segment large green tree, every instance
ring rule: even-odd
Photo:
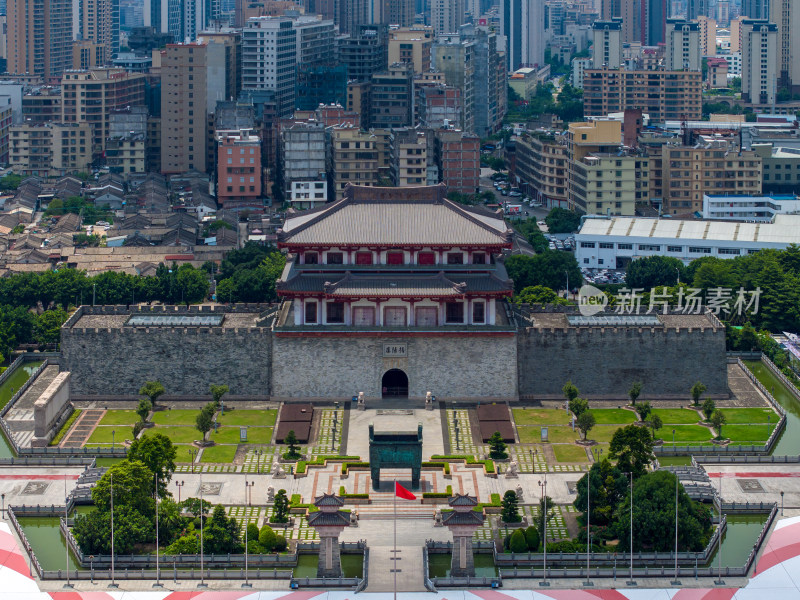
[[[575,231],[579,228],[581,214],[573,211],[558,207],[553,207],[545,218],[545,222],[550,233],[570,233]]]
[[[147,517],[153,517],[155,502],[153,497],[154,485],[154,474],[143,462],[136,460],[123,460],[109,468],[92,490],[92,499],[94,504],[99,507],[110,507],[112,477],[113,479],[114,501],[115,505],[127,505],[137,510]]]
[[[642,476],[653,457],[653,438],[649,429],[632,424],[616,430],[612,437],[609,448],[609,455],[612,460],[617,460],[617,466],[621,471],[633,473],[635,477]]]
[[[625,496],[628,485],[628,480],[626,476],[619,468],[604,457],[600,462],[593,463],[588,473],[578,480],[576,487],[576,497],[573,503],[574,507],[581,513],[579,520],[585,527],[585,515],[587,503],[587,477],[590,482],[589,488],[590,494],[591,523],[600,526],[609,526],[613,524],[614,510]]]
[[[631,288],[642,288],[649,291],[652,287],[673,286],[682,278],[685,269],[682,261],[674,257],[658,256],[650,256],[631,261],[626,270],[626,284]]]
[[[635,480],[633,494],[633,523],[634,551],[653,551],[668,552],[674,550],[675,538],[675,494],[676,476],[668,471],[659,470],[642,476]],[[678,484],[678,548],[680,552],[702,550],[708,542],[712,529],[711,514],[709,509],[701,503],[691,500],[684,490],[682,485]],[[630,537],[630,497],[628,493],[618,505],[616,511],[616,529],[619,540],[619,548],[624,551],[628,550]]]
[[[580,287],[582,276],[576,260],[571,252],[549,251],[534,256],[516,255],[508,257],[505,262],[505,266],[509,275],[513,279],[515,293],[519,293],[525,288],[537,286],[541,286],[557,290],[565,290],[568,279],[570,288]]]
[[[167,486],[176,467],[175,462],[177,455],[177,449],[168,436],[156,432],[151,434],[145,434],[139,439],[134,440],[128,451],[128,459],[132,461],[139,461],[157,476],[159,496],[163,497],[168,495]]]

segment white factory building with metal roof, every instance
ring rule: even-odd
[[[732,258],[769,248],[782,249],[792,244],[800,244],[800,215],[776,215],[773,223],[751,223],[624,217],[598,218],[586,218],[576,236],[576,256],[579,266],[587,268],[623,268],[633,259],[656,255],[671,256],[686,262],[705,256],[715,256],[721,258]]]

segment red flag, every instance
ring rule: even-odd
[[[397,497],[409,500],[415,500],[416,496],[410,491],[405,488],[397,482],[395,482],[395,493]]]

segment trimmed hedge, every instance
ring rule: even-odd
[[[296,473],[301,474],[305,474],[309,465],[314,466],[324,466],[325,461],[339,462],[346,461],[359,461],[361,456],[330,455],[327,456],[320,456],[313,460],[307,461],[298,461],[296,465]]]
[[[346,475],[351,468],[369,468],[370,464],[367,462],[363,462],[344,462],[342,465],[342,475]]]
[[[339,496],[346,500],[347,498],[354,499],[368,499],[370,494],[366,493],[354,493],[350,494],[345,491],[345,486],[340,486],[339,491]]]
[[[433,461],[456,461],[463,460],[468,465],[474,465],[483,464],[487,474],[492,473],[496,473],[494,462],[492,459],[478,460],[472,455],[434,455],[431,457]]]
[[[446,485],[446,492],[424,492],[421,497],[425,499],[444,498],[450,498],[453,494],[452,489],[452,485]]]
[[[450,475],[450,465],[448,462],[432,461],[428,461],[426,462],[422,462],[421,465],[422,467],[435,468],[439,468],[443,469],[445,475]]]
[[[80,409],[74,409],[72,413],[64,423],[60,429],[48,445],[51,446],[57,446],[61,442],[63,438],[83,411]]]

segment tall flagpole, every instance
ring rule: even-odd
[[[396,511],[397,491],[397,481],[395,476],[393,491],[393,510],[394,516],[393,520],[394,540],[394,547],[392,560],[394,580],[393,587],[393,593],[394,600],[397,600],[397,547],[396,542],[397,540],[396,535],[397,531],[396,526],[397,515]]]
[[[158,475],[154,473],[155,495],[155,501],[156,517],[155,521],[156,527],[156,582],[153,587],[161,587],[160,581],[159,558],[159,518],[158,511],[159,513],[158,479]]]
[[[66,558],[66,568],[67,582],[64,588],[71,588],[73,587],[70,581],[70,575],[69,571],[70,567],[69,562],[69,542],[67,532],[68,534],[68,501],[69,499],[67,489],[67,476],[65,473],[64,480],[65,502],[65,536]]]

